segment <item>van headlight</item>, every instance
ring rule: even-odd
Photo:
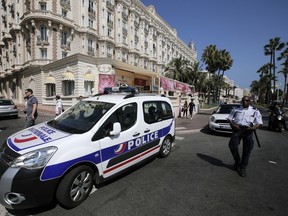
[[[48,162],[57,150],[57,147],[51,146],[49,147],[44,148],[29,152],[17,158],[11,163],[11,167],[15,168],[19,168],[36,169],[44,167]]]

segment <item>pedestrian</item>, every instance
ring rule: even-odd
[[[83,99],[83,96],[81,94],[78,99],[79,99],[80,103]]]
[[[183,118],[186,117],[187,118],[188,107],[188,103],[186,99],[183,106]]]
[[[192,120],[193,116],[193,112],[195,109],[195,105],[193,100],[192,98],[188,106],[189,108],[189,114]]]
[[[229,142],[229,147],[235,162],[234,164],[234,168],[242,178],[246,176],[246,168],[248,164],[251,151],[252,151],[254,143],[253,138],[253,131],[260,127],[263,123],[262,118],[260,111],[250,105],[250,96],[243,96],[242,101],[243,107],[238,108],[234,108],[229,115],[227,119],[232,127],[233,133]],[[242,158],[240,158],[238,148],[240,143],[243,139]]]
[[[33,95],[33,90],[29,88],[25,90],[25,95],[27,99],[26,114],[26,119],[25,128],[27,128],[31,126],[35,125],[35,121],[38,115],[37,108],[38,110],[38,102],[37,98]]]
[[[59,95],[56,95],[55,99],[56,99],[55,111],[55,115],[57,116],[61,114],[63,109],[63,106],[61,98]]]

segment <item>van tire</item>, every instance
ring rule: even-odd
[[[172,141],[170,137],[168,135],[163,141],[160,149],[159,156],[160,158],[164,158],[168,156],[170,154],[172,147]]]
[[[70,209],[75,207],[82,203],[89,195],[93,187],[93,183],[94,171],[88,166],[83,165],[75,168],[66,174],[58,186],[56,193],[56,198],[59,204],[63,207],[67,209]]]

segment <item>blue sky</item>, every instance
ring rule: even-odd
[[[288,42],[288,0],[176,0],[140,0],[145,6],[154,5],[156,11],[171,27],[176,29],[179,38],[187,44],[191,40],[195,43],[198,54],[198,61],[201,61],[201,56],[206,46],[213,44],[220,50],[225,49],[229,52],[234,62],[230,70],[225,72],[228,77],[236,82],[234,83],[242,88],[248,88],[253,80],[258,80],[259,76],[256,72],[261,66],[269,62],[269,57],[264,55],[264,47],[269,41],[269,39],[276,37],[281,37],[281,41]],[[283,89],[284,81],[283,75],[278,74],[278,77]],[[276,70],[280,70],[280,65]]]

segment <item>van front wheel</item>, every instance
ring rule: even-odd
[[[160,149],[159,156],[159,157],[163,158],[167,157],[170,153],[172,148],[172,142],[170,137],[166,137],[163,141],[163,142]]]
[[[65,176],[61,181],[57,189],[56,194],[56,198],[59,204],[63,207],[69,209],[73,208],[77,206],[83,202],[89,195],[93,187],[93,177],[94,173],[92,169],[88,166],[79,166],[72,170],[68,173]]]

